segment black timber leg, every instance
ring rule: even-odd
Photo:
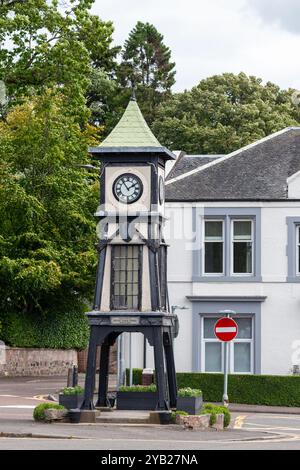
[[[163,340],[162,332],[160,328],[154,328],[153,334],[154,350],[155,368],[157,389],[158,393],[158,397],[157,410],[168,410],[169,406],[167,396],[165,369],[164,355]]]
[[[175,408],[177,403],[177,385],[175,365],[174,357],[173,344],[172,337],[170,333],[164,333],[164,347],[166,359],[166,363],[169,389],[170,405],[171,408]]]
[[[91,326],[91,329],[89,346],[88,353],[87,365],[85,381],[85,385],[84,400],[82,404],[81,409],[86,410],[93,410],[94,408],[93,398],[95,385],[96,363],[97,339],[97,332],[96,327]]]
[[[109,406],[107,396],[108,387],[109,371],[109,361],[110,345],[108,341],[109,340],[105,340],[101,347],[100,359],[99,380],[98,399],[96,405],[98,407],[105,407]]]

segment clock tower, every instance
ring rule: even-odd
[[[176,158],[171,152],[160,144],[146,123],[133,95],[120,121],[99,147],[93,147],[89,149],[92,158],[100,161],[100,202],[96,215],[98,219],[97,232],[99,240],[97,247],[99,258],[97,270],[93,310],[87,313],[88,320],[91,327],[83,409],[90,410],[94,408],[93,398],[95,383],[97,346],[101,346],[98,398],[96,406],[108,406],[107,394],[109,362],[109,351],[119,335],[124,332],[142,332],[154,350],[155,371],[158,397],[157,410],[166,410],[176,406],[177,391],[173,349],[173,339],[177,334],[178,326],[176,314],[170,313],[167,284],[167,247],[163,236],[164,214],[164,204],[165,164],[167,160]]]

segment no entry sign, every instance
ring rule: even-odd
[[[215,336],[221,341],[226,342],[233,340],[237,335],[238,331],[238,327],[236,322],[231,318],[227,317],[221,317],[216,323],[214,329]]]

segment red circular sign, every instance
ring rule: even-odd
[[[226,342],[233,340],[237,335],[238,333],[238,326],[236,322],[231,318],[225,317],[221,317],[216,323],[214,329],[214,333],[217,338],[221,341]]]

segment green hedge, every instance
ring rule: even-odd
[[[300,376],[282,376],[260,375],[229,375],[228,382],[228,392],[230,403],[241,403],[262,405],[285,406],[300,406]],[[203,395],[204,401],[220,402],[222,397],[223,389],[223,374],[189,373],[177,373],[178,388],[186,387],[201,388]]]
[[[89,329],[86,317],[82,311],[73,311],[69,313],[50,313],[45,316],[34,314],[20,314],[12,313],[5,315],[1,318],[2,328],[0,339],[10,346],[15,347],[21,347],[67,349],[85,349],[88,344],[89,334]]]
[[[282,406],[296,406],[300,407],[300,376],[282,376],[260,375],[229,375],[228,388],[229,401],[233,403]],[[188,387],[202,389],[204,402],[221,402],[223,391],[223,374],[199,373],[177,373],[177,378],[178,388],[184,388]],[[141,383],[141,369],[134,369],[134,376],[136,383]],[[136,382],[139,377],[140,382]]]
[[[133,371],[132,378],[132,384],[135,385],[141,385],[142,381],[142,369],[134,368],[133,367],[132,373]],[[126,384],[129,384],[129,369],[126,369]]]

